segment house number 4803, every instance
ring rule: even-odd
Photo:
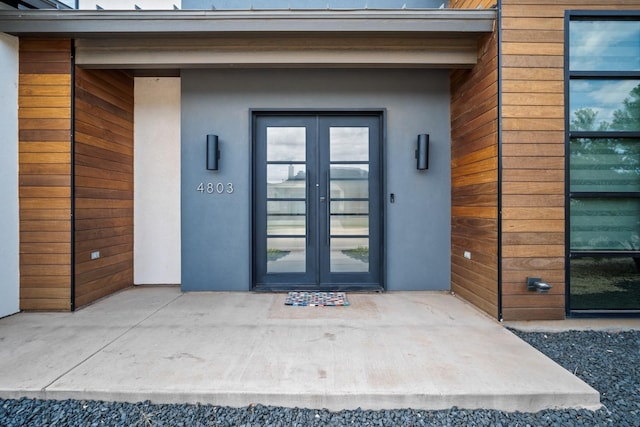
[[[201,182],[197,187],[197,191],[202,192],[200,193],[215,194],[213,193],[221,194],[225,193],[230,194],[234,192],[234,187],[232,182],[226,183],[219,182],[214,184],[210,182],[208,183]]]

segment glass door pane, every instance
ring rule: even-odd
[[[370,263],[369,252],[369,142],[369,127],[329,127],[329,183],[328,212],[330,248],[330,271],[342,273],[349,272],[368,272]]]
[[[305,273],[307,268],[307,205],[306,154],[307,150],[306,127],[266,127],[266,183],[267,187],[266,214],[266,247],[267,273]]]

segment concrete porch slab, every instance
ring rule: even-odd
[[[181,293],[178,287],[137,287],[121,292],[74,313],[23,313],[0,320],[0,398],[32,397],[54,399],[72,398],[165,403],[204,403],[229,406],[257,404],[330,409],[443,409],[453,407],[528,411],[564,407],[599,407],[599,393],[467,303],[449,294],[425,292],[395,292],[380,294],[349,294],[350,307],[284,307],[285,294],[225,293]]]

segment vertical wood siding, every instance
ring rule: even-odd
[[[19,175],[20,229],[20,309],[25,310],[71,310],[71,44],[70,40],[46,40],[21,38],[19,50]]]
[[[87,70],[76,68],[75,111],[75,269],[76,276],[75,291],[75,306],[81,306],[133,284],[133,82],[133,78],[122,71],[102,70]],[[91,260],[92,251],[100,251],[100,259]]]
[[[564,161],[565,151],[564,130],[564,10],[608,9],[640,9],[640,0],[509,0],[502,0],[502,148],[503,184],[502,193],[503,261],[502,265],[503,301],[503,315],[505,320],[531,319],[563,319],[565,312],[565,274]],[[527,276],[541,277],[554,286],[547,295],[528,292],[525,285]]]
[[[496,33],[483,37],[479,44],[478,63],[472,70],[452,70],[450,78],[451,83],[452,193],[452,245],[451,250],[452,290],[494,317],[498,316],[498,151],[497,42]],[[454,3],[463,7],[473,7],[484,2],[459,1]],[[464,257],[464,251],[470,252],[471,260]]]

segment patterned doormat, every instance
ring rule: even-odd
[[[297,306],[349,306],[349,304],[346,293],[342,292],[289,292],[284,305]]]

